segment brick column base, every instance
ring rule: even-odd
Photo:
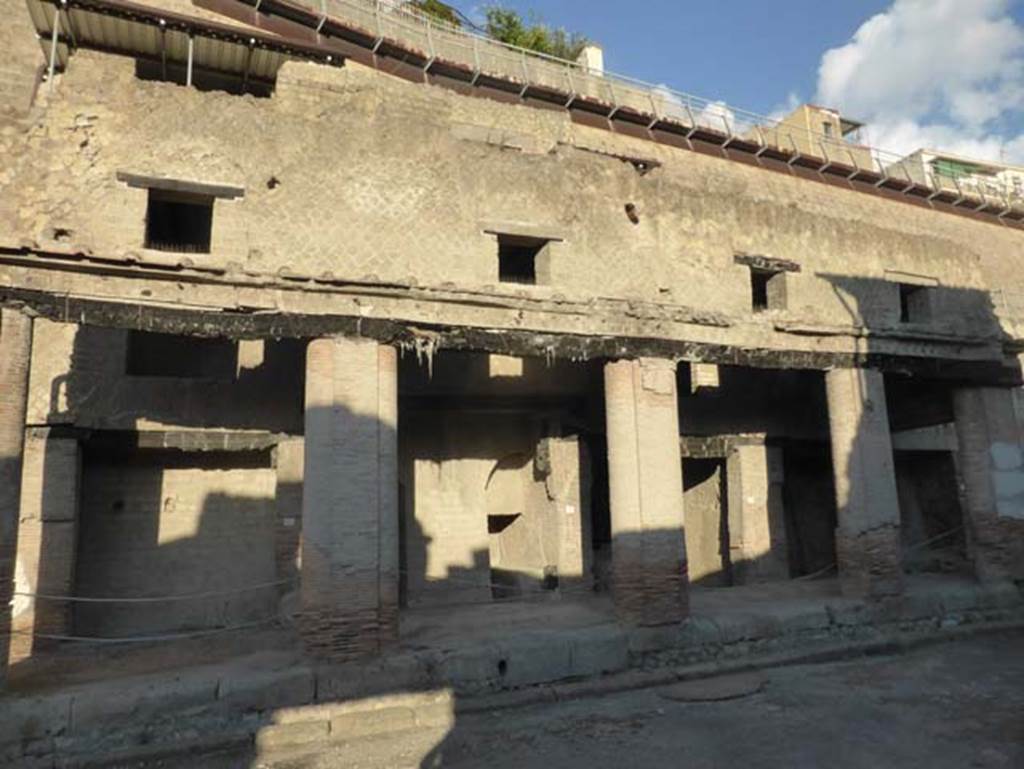
[[[837,369],[826,374],[833,469],[837,499],[838,522],[836,544],[839,578],[843,593],[852,597],[883,598],[899,595],[903,589],[900,537],[900,516],[883,375],[871,369]]]
[[[397,356],[395,349],[366,340],[320,339],[310,343],[307,354],[304,472],[302,499],[301,602],[297,624],[310,654],[327,661],[344,661],[376,653],[397,640],[398,620]]]
[[[657,625],[679,622],[688,615],[688,576],[683,524],[682,474],[675,367],[673,361],[649,359],[608,363],[605,367],[605,385],[612,536],[612,585],[617,614],[628,624]]]

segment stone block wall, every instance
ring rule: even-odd
[[[9,177],[19,195],[0,211],[4,238],[54,245],[58,230],[67,245],[110,258],[161,261],[270,276],[288,273],[450,286],[542,300],[609,298],[717,313],[730,319],[728,330],[690,327],[696,341],[720,339],[757,347],[815,349],[811,341],[778,325],[848,328],[861,324],[896,330],[900,274],[934,278],[938,311],[929,330],[970,336],[996,333],[986,265],[1019,246],[1018,232],[572,124],[564,114],[457,95],[439,87],[411,84],[349,63],[339,70],[292,63],[283,68],[274,98],[239,97],[135,79],[131,60],[80,51],[28,145],[10,137],[3,150],[16,159]],[[148,252],[141,247],[146,192],[117,182],[118,171],[241,186],[244,198],[215,203],[212,254],[187,256]],[[523,231],[524,227],[559,240],[547,287],[498,285],[494,231]],[[733,261],[739,250],[793,260],[802,270],[786,274],[788,308],[756,316],[752,313],[748,268]],[[927,334],[908,342],[905,328],[901,337],[878,335],[873,350],[927,355],[991,355],[992,350],[953,349]],[[529,137],[543,152],[507,151],[501,142],[475,140],[452,126],[496,127]],[[622,319],[596,305],[581,328],[623,327]],[[613,155],[649,158],[661,165],[643,176]],[[816,348],[843,349],[847,343],[828,335]],[[628,202],[640,216],[636,225],[622,211]],[[618,269],[625,254],[631,269]]]

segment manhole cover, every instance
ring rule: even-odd
[[[684,682],[668,686],[659,691],[660,696],[670,700],[682,702],[708,702],[729,700],[749,696],[763,690],[767,684],[767,677],[759,671]]]

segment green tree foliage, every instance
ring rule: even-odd
[[[499,6],[491,6],[485,9],[485,30],[488,35],[502,42],[564,59],[575,60],[590,42],[586,37],[578,33],[570,33],[562,28],[552,28],[534,16],[528,22],[516,11]]]
[[[421,12],[457,27],[461,27],[462,25],[459,15],[453,8],[440,0],[408,0],[407,5]]]

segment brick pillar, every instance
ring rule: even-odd
[[[321,339],[310,342],[307,353],[302,544],[301,606],[299,628],[312,655],[337,662],[380,652],[384,646],[397,639],[398,599],[397,410],[397,357],[395,349],[365,340]]]
[[[735,584],[743,584],[788,579],[789,571],[781,480],[782,466],[780,450],[760,443],[735,445],[727,459],[727,480],[729,531],[729,539]]]
[[[47,596],[72,596],[77,545],[81,460],[78,440],[52,436],[50,428],[32,428],[26,431],[22,477],[20,519],[17,541],[16,572],[15,584],[19,592],[35,593]],[[68,635],[71,625],[73,607],[69,602],[16,596],[13,610],[13,627],[17,634],[12,638],[10,660],[16,662],[53,643],[44,639],[33,638],[33,634]]]
[[[609,362],[604,369],[612,536],[612,585],[617,612],[624,621],[642,626],[680,622],[688,613],[688,587],[683,512],[682,480],[675,368],[673,361],[655,359]]]
[[[1024,574],[1020,559],[1024,552],[1021,542],[1024,535],[1024,460],[1022,456],[1021,433],[1014,409],[1013,394],[1008,388],[963,388],[954,392],[954,407],[959,449],[959,468],[965,489],[967,541],[978,579],[986,582],[1003,580]]]
[[[900,537],[900,516],[883,376],[880,372],[868,369],[837,369],[826,373],[826,381],[838,520],[836,543],[839,577],[844,594],[856,597],[883,598],[901,593],[903,584]]]
[[[14,584],[15,555],[18,531],[22,466],[28,384],[31,355],[32,319],[14,309],[0,309],[0,686],[4,684],[8,665]]]

